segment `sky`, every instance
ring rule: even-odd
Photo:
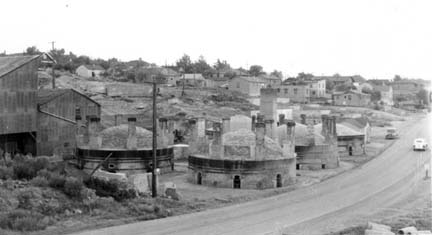
[[[143,0],[139,1],[125,0],[100,0],[1,0],[0,5],[0,51],[8,53],[21,52],[30,46],[36,46],[43,52],[51,49],[51,41],[55,41],[55,47],[71,51],[75,54],[107,59],[114,57],[124,61],[141,58],[146,61],[160,65],[175,63],[183,54],[188,54],[194,61],[202,54],[211,65],[219,58],[227,61],[234,67],[248,67],[255,64],[263,66],[265,71],[270,72],[276,69],[282,71],[285,76],[294,76],[300,72],[312,73],[316,75],[332,75],[336,73],[343,75],[359,74],[368,79],[378,78],[389,79],[397,74],[403,77],[432,79],[432,1],[409,0],[287,0],[283,1],[273,0],[260,1],[252,0]]]

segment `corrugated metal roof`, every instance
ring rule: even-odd
[[[32,56],[8,56],[0,57],[0,77],[1,77],[17,69],[22,66],[39,57],[41,55],[34,55]]]

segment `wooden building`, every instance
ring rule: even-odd
[[[58,154],[62,155],[73,154],[76,144],[77,123],[76,118],[79,117],[84,121],[89,116],[95,116],[100,118],[101,108],[100,104],[91,99],[85,95],[73,89],[56,89],[52,90],[49,89],[45,90],[39,90],[37,96],[38,109],[37,128],[37,155],[47,155]]]
[[[37,88],[38,82],[37,71],[40,63],[43,58],[41,55],[35,55],[33,56],[8,56],[0,57],[0,148],[12,154],[18,152],[26,154],[27,153],[35,154],[36,150],[35,141],[37,128],[36,125],[37,111],[36,106]]]

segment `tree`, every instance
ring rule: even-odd
[[[28,47],[26,50],[25,54],[29,55],[33,55],[40,54],[40,51],[35,47],[37,46],[31,46],[33,47]]]
[[[395,75],[393,80],[396,81],[401,81],[402,80],[401,76],[397,75]]]
[[[198,59],[198,60],[193,63],[193,68],[194,72],[203,74],[207,73],[211,70],[211,66],[206,62],[205,58],[201,55]]]
[[[269,74],[272,76],[273,76],[277,77],[281,79],[283,78],[283,75],[281,71],[275,70]]]
[[[189,56],[185,54],[176,62],[176,65],[180,70],[181,68],[184,73],[193,73],[193,66],[191,61],[190,56]]]
[[[429,92],[423,88],[423,89],[420,90],[416,95],[418,99],[421,102],[419,103],[425,104],[429,104]]]
[[[227,70],[231,69],[231,67],[227,62],[226,60],[220,61],[222,60],[218,59],[217,60],[213,67],[215,67],[213,68],[219,71],[222,70]]]
[[[252,65],[251,67],[250,65],[249,73],[253,76],[258,76],[266,73],[263,71],[263,67],[259,65]]]
[[[301,74],[300,72],[297,76],[297,78],[303,80],[310,79],[314,77],[313,74],[301,72]]]

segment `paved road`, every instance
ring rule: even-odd
[[[183,234],[187,235],[218,234],[270,234],[279,226],[290,234],[321,234],[325,231],[330,230],[334,224],[340,223],[343,216],[343,222],[349,224],[349,220],[359,216],[365,216],[390,206],[397,201],[409,195],[412,190],[422,181],[423,164],[430,160],[430,152],[412,152],[412,141],[418,137],[424,137],[430,143],[430,124],[432,119],[430,115],[405,131],[399,140],[384,152],[380,156],[360,167],[315,185],[280,195],[247,203],[191,214],[107,228],[79,233],[81,235],[99,235],[118,234],[127,235],[150,234]]]

